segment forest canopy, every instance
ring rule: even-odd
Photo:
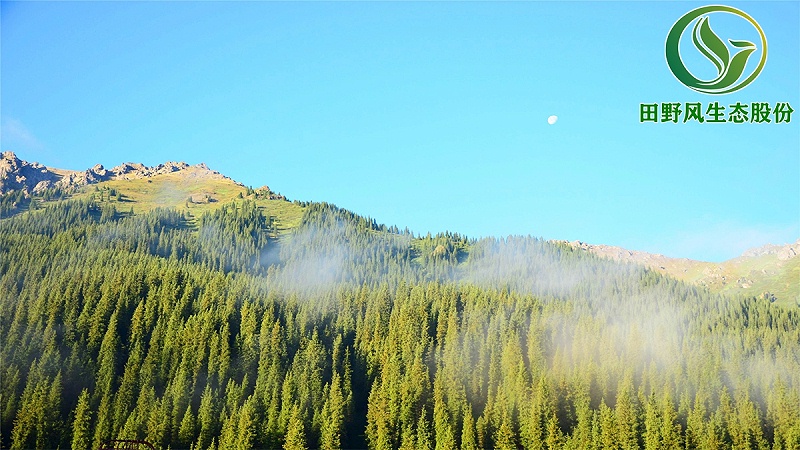
[[[138,213],[117,210],[113,204],[74,199],[55,202],[23,213],[4,206],[0,229],[0,443],[4,449],[53,448],[97,449],[107,439],[146,439],[158,448],[227,449],[276,448],[533,449],[800,449],[800,315],[798,309],[763,299],[717,295],[639,266],[610,261],[565,245],[530,237],[473,240],[455,233],[418,236],[324,203],[306,203],[300,227],[279,237],[272,220],[255,201],[239,200],[197,217],[170,208]]]

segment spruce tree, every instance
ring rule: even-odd
[[[299,407],[295,406],[292,408],[287,431],[283,448],[285,450],[304,450],[307,448],[306,444],[305,431]]]
[[[89,450],[91,447],[91,422],[92,424],[91,410],[88,390],[84,389],[78,397],[78,403],[75,409],[72,430],[72,435],[71,448],[74,450]]]

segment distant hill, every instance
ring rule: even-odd
[[[572,247],[581,249],[603,257],[615,260],[640,264],[683,281],[706,287],[715,292],[743,293],[747,295],[759,296],[775,301],[786,303],[800,302],[800,239],[791,244],[779,245],[768,244],[764,246],[747,250],[741,256],[719,263],[699,261],[685,258],[671,258],[666,256],[605,245],[596,245],[575,241],[569,243]]]
[[[192,165],[182,162],[167,162],[151,167],[138,163],[123,163],[109,170],[98,164],[84,171],[74,171],[49,167],[39,163],[20,160],[13,152],[3,152],[0,161],[0,195],[15,194],[32,198],[55,191],[66,193],[71,197],[92,198],[99,202],[115,203],[118,209],[144,213],[158,207],[176,208],[195,216],[235,200],[254,199],[266,214],[272,218],[281,235],[299,225],[304,207],[299,203],[286,201],[285,197],[272,191],[267,185],[254,190],[208,167],[203,163]],[[764,246],[746,251],[739,257],[720,263],[705,262],[682,258],[672,258],[662,255],[599,244],[560,241],[574,248],[617,261],[639,264],[683,281],[707,288],[713,292],[742,293],[788,304],[800,303],[800,239],[793,244]],[[11,209],[20,212],[26,208]],[[46,200],[53,201],[49,195]]]
[[[302,214],[302,207],[286,200],[284,196],[274,192],[266,185],[253,190],[208,167],[203,163],[192,165],[182,162],[168,162],[151,167],[138,163],[123,163],[109,170],[98,164],[84,171],[65,170],[19,159],[13,152],[3,152],[0,161],[0,196],[9,200],[0,213],[0,217],[6,217],[11,213],[26,211],[31,200],[36,204],[57,201],[66,196],[73,198],[91,198],[100,203],[113,203],[118,210],[138,213],[150,211],[155,208],[175,208],[195,216],[214,210],[227,203],[239,199],[252,199],[274,220],[277,230],[282,233],[298,225]]]

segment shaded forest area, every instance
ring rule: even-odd
[[[253,202],[241,201],[195,219],[169,209],[134,215],[88,201],[67,200],[0,221],[0,442],[3,448],[97,448],[106,438],[145,439],[160,448],[225,449],[277,448],[532,449],[800,449],[800,316],[797,309],[757,299],[719,297],[637,266],[614,263],[566,246],[527,237],[473,240],[451,233],[418,237],[327,204],[307,203],[302,225],[288,237],[274,240],[270,222]]]

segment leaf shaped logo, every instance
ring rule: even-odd
[[[743,88],[758,76],[766,61],[767,51],[767,42],[762,29],[749,15],[735,8],[719,5],[696,8],[677,20],[669,32],[666,42],[666,57],[669,68],[678,80],[691,89],[708,94],[726,94]],[[711,28],[708,13],[722,12],[736,15],[746,20],[757,30],[761,38],[762,57],[753,73],[740,82],[750,57],[759,48],[751,41],[729,39],[728,43],[736,50],[732,58],[728,46]],[[679,49],[680,41],[684,31],[691,22],[695,23],[691,33],[694,46],[714,65],[718,75],[712,80],[700,80],[688,71],[680,55]]]
[[[703,16],[697,21],[693,30],[693,41],[695,46],[717,67],[719,80],[723,75],[727,69],[729,62],[729,54],[727,46],[724,43],[710,28],[708,16]]]
[[[693,42],[701,53],[714,63],[718,71],[718,77],[711,81],[699,83],[709,89],[720,89],[730,85],[740,78],[744,71],[749,57],[757,49],[754,43],[747,41],[729,40],[732,46],[743,49],[734,55],[731,61],[727,46],[713,31],[710,27],[708,16],[704,16],[697,20],[693,32]]]

